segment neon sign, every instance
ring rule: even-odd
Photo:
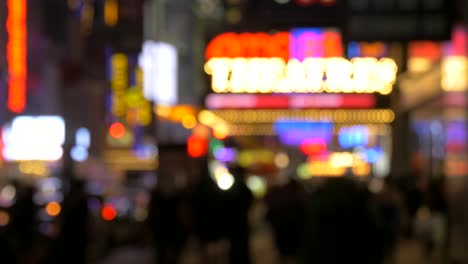
[[[282,143],[290,145],[299,145],[303,143],[303,142],[312,138],[320,139],[327,143],[331,141],[333,134],[333,124],[328,122],[312,122],[300,120],[279,120],[274,123],[274,131],[278,134],[280,139]]]
[[[205,100],[205,106],[209,109],[296,109],[325,108],[372,108],[376,106],[376,99],[373,95],[367,94],[297,94],[293,95],[261,94],[209,94]]]
[[[325,92],[334,93],[374,93],[389,94],[392,90],[396,78],[397,66],[394,60],[387,58],[378,59],[372,58],[356,58],[349,60],[342,58],[336,57],[332,58],[308,58],[303,61],[293,58],[286,63],[280,58],[212,58],[205,65],[205,72],[212,76],[212,88],[214,92],[219,93],[315,93]]]
[[[152,110],[151,105],[146,99],[143,94],[143,72],[141,68],[137,67],[134,74],[135,81],[135,85],[126,91],[126,96],[125,104],[127,109],[126,114],[127,123],[132,125],[137,124],[143,126],[149,125],[152,119]]]
[[[339,32],[331,30],[315,29],[303,28],[305,29],[294,29],[289,32],[280,32],[270,35],[266,33],[234,33],[230,32],[221,34],[214,38],[208,45],[205,52],[205,56],[207,60],[214,58],[281,58],[286,61],[290,58],[294,58],[302,60],[306,57],[340,57],[343,53],[342,41]]]
[[[124,54],[117,53],[119,54],[114,54],[111,58],[111,78],[112,100],[112,113],[116,116],[120,117],[124,115],[126,110],[125,97],[125,92],[128,87],[129,82],[128,77],[128,57]]]
[[[8,89],[9,93],[7,102],[7,106],[10,111],[17,113],[23,112],[26,104],[26,88],[27,66],[27,30],[26,26],[27,4],[27,0],[7,0],[8,15],[6,23],[6,28],[9,38],[6,47],[7,58],[9,78],[8,83]]]
[[[270,35],[263,33],[224,33],[214,38],[207,47],[205,54],[207,61],[204,68],[206,73],[212,76],[211,82],[212,90],[217,93],[320,93],[324,92],[333,93],[374,93],[389,94],[392,90],[396,78],[397,66],[394,60],[387,58],[354,58],[350,60],[341,57],[343,53],[341,35],[336,31],[311,28],[299,28],[286,32],[280,32]]]

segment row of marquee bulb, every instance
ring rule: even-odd
[[[363,58],[354,58],[350,60],[338,57],[330,58],[306,58],[302,62],[294,57],[286,62],[283,58],[212,58],[207,61],[204,67],[206,73],[210,75],[212,79],[211,84],[213,91],[217,93],[302,93],[318,93],[322,92],[335,93],[372,93],[377,92],[384,95],[390,93],[396,80],[397,66],[394,60],[389,58],[383,58],[379,59],[367,57]]]

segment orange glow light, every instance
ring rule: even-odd
[[[126,130],[124,125],[121,123],[117,122],[115,123],[114,123],[110,126],[109,131],[110,136],[116,139],[122,138],[125,134]]]
[[[0,210],[0,226],[7,226],[10,222],[10,216],[8,212],[2,210],[1,212]]]
[[[104,21],[107,26],[112,27],[116,25],[117,25],[119,17],[119,8],[117,0],[106,0],[104,6]]]
[[[60,214],[61,210],[61,207],[59,203],[55,202],[50,202],[46,205],[45,209],[46,213],[50,216],[52,216],[54,217]]]
[[[101,214],[102,218],[106,221],[110,221],[114,220],[117,216],[117,212],[113,206],[109,205],[104,205],[101,211]]]
[[[26,20],[27,0],[7,0],[8,15],[6,23],[6,28],[8,35],[8,42],[6,46],[8,69],[9,76],[8,85],[8,89],[9,93],[8,97],[7,106],[10,111],[17,113],[23,112],[26,104],[26,87],[27,65],[27,35]]]

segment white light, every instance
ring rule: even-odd
[[[81,146],[85,148],[89,148],[91,140],[91,138],[89,130],[86,128],[80,128],[76,131],[75,140],[76,145]]]
[[[378,193],[382,191],[384,186],[384,182],[380,179],[377,178],[373,179],[372,179],[369,184],[369,191],[373,193]]]
[[[225,190],[229,190],[232,186],[234,183],[234,177],[229,173],[223,173],[217,177],[217,184],[220,189]]]
[[[331,154],[329,159],[331,166],[332,167],[337,168],[341,168],[352,167],[354,162],[354,158],[352,154],[347,152],[337,152]]]
[[[71,149],[70,154],[71,156],[74,161],[78,162],[82,162],[87,160],[88,158],[88,151],[85,147],[79,146],[75,146]]]
[[[144,41],[142,52],[139,57],[139,66],[143,69],[144,77],[143,92],[146,99],[153,101],[159,104],[174,105],[177,103],[178,84],[177,79],[178,66],[177,61],[177,49],[172,45],[167,43],[150,41]]]
[[[288,167],[290,160],[289,162],[289,158],[287,154],[282,152],[275,155],[275,157],[274,162],[277,167],[282,169]]]
[[[263,197],[266,193],[267,189],[267,185],[265,180],[261,177],[257,176],[250,176],[247,180],[246,184],[247,186],[252,192],[255,196],[259,198]]]
[[[14,119],[10,127],[5,127],[3,131],[4,135],[4,145],[3,154],[6,160],[37,160],[52,161],[60,159],[63,154],[62,146],[65,141],[65,125],[64,121],[61,117],[53,116],[40,116],[36,117],[30,116],[19,116]]]
[[[0,195],[2,199],[7,201],[11,201],[15,198],[16,194],[16,188],[12,185],[6,185],[2,190],[0,194]]]

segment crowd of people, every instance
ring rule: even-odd
[[[180,188],[170,182],[157,184],[151,194],[146,225],[150,230],[151,243],[154,247],[156,264],[180,264],[183,253],[191,239],[196,238],[201,263],[212,264],[224,263],[239,264],[254,263],[250,246],[253,230],[250,217],[255,204],[261,203],[266,209],[261,219],[270,229],[280,264],[305,263],[343,263],[353,259],[363,263],[393,263],[399,239],[419,239],[424,247],[428,259],[437,251],[445,252],[448,245],[448,218],[443,176],[431,181],[424,179],[402,184],[395,181],[381,180],[371,183],[351,177],[331,178],[305,183],[297,179],[295,175],[278,174],[266,176],[268,183],[268,193],[262,198],[255,197],[244,181],[249,172],[238,166],[228,167],[234,178],[234,184],[227,190],[221,190],[211,175],[207,165],[200,177],[194,184]],[[85,263],[90,236],[88,200],[84,187],[85,182],[71,178],[59,219],[60,230],[50,239],[46,255],[42,256],[42,263]],[[33,200],[34,189],[16,184],[18,193],[15,205],[11,210],[11,222],[8,227],[0,229],[0,247],[4,263],[37,263],[28,259],[28,252],[33,252],[33,243],[36,233],[34,220],[37,213]],[[168,180],[171,175],[165,175]]]
[[[252,227],[249,226],[249,213],[256,201],[265,204],[266,210],[262,219],[270,227],[280,263],[343,263],[351,259],[357,260],[361,263],[393,263],[398,242],[403,239],[417,239],[425,247],[428,259],[437,247],[447,246],[446,222],[447,210],[443,189],[443,182],[438,178],[425,186],[422,180],[413,185],[403,184],[396,181],[379,179],[373,182],[357,180],[353,177],[331,178],[307,184],[298,180],[294,175],[269,176],[268,195],[257,201],[245,184],[246,171],[238,167],[229,168],[236,179],[233,187],[228,190],[221,190],[210,176],[207,168],[199,182],[190,189],[178,194],[158,187],[153,194],[150,221],[158,254],[158,263],[179,263],[178,260],[189,237],[194,236],[200,241],[203,263],[252,263],[249,245]],[[425,230],[422,226],[420,213],[425,207],[430,211],[431,222]],[[438,231],[435,223],[446,223]]]

